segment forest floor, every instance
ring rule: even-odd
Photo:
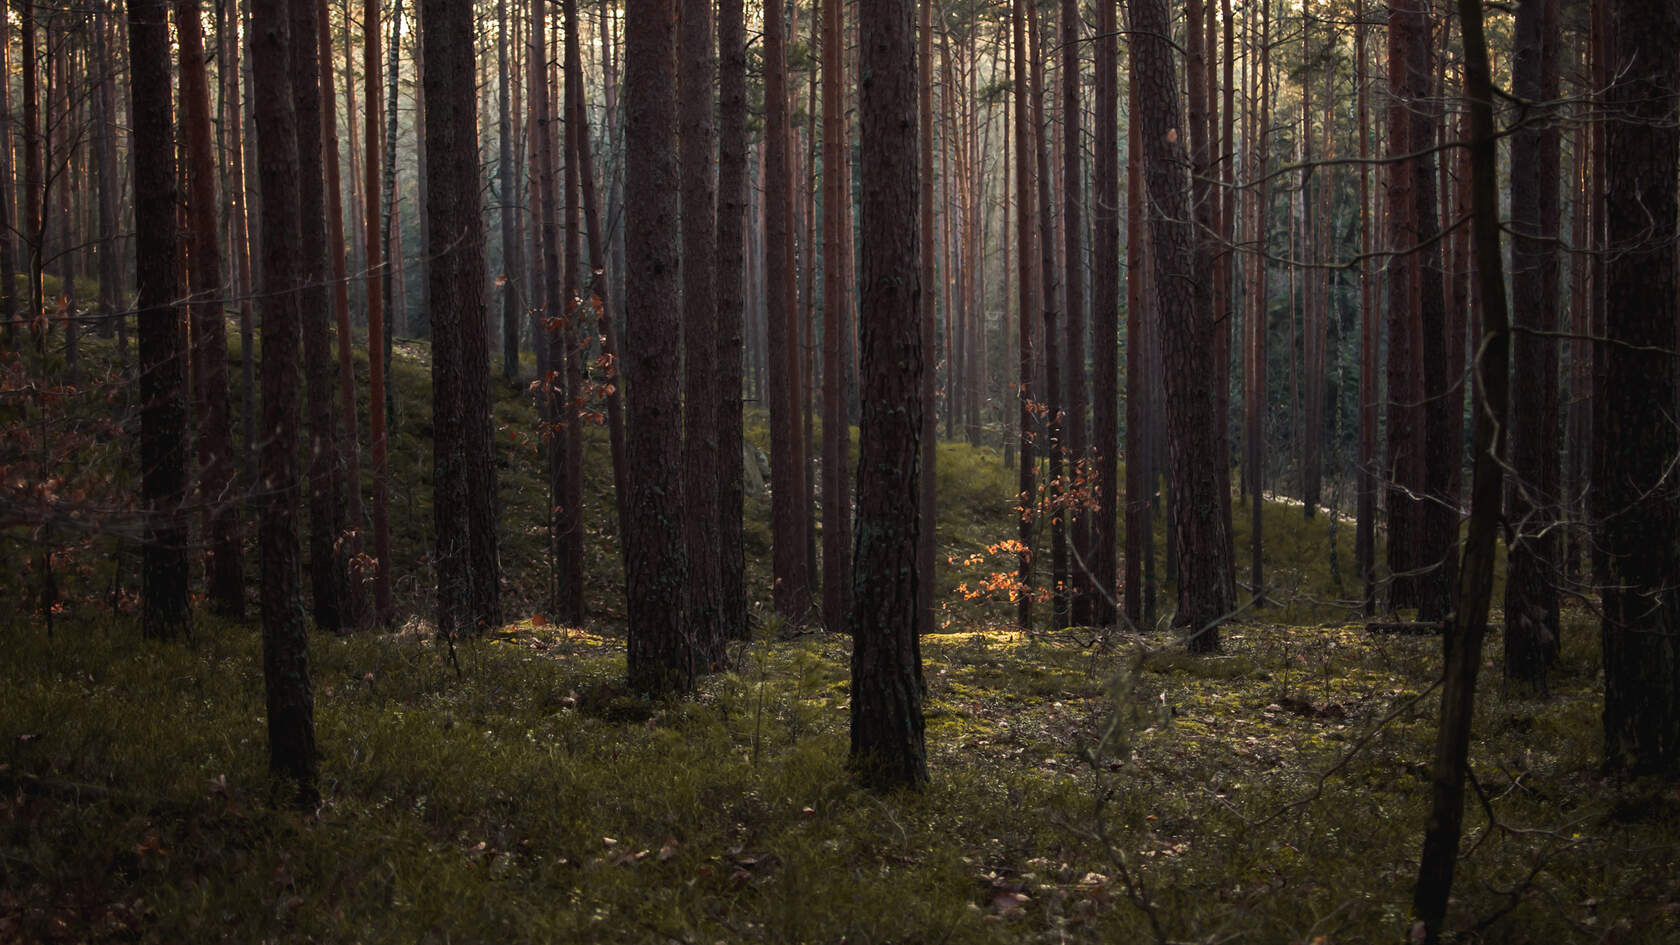
[[[763,622],[690,702],[648,703],[622,693],[623,631],[602,444],[591,439],[592,566],[598,617],[581,629],[525,618],[460,646],[458,671],[418,618],[396,631],[311,637],[324,807],[310,816],[284,810],[268,774],[258,630],[201,617],[184,644],[144,643],[132,616],[103,616],[88,602],[68,606],[53,631],[14,611],[0,683],[0,942],[134,941],[818,943],[1115,942],[1363,943],[1405,941],[1438,711],[1439,637],[1370,635],[1341,602],[1352,583],[1350,534],[1283,504],[1266,507],[1270,579],[1281,603],[1225,624],[1221,654],[1190,657],[1166,633],[1022,632],[1008,625],[1008,604],[971,590],[1009,559],[987,548],[1011,536],[1012,473],[986,448],[941,446],[941,627],[923,638],[931,785],[924,793],[877,796],[846,776],[849,640]],[[1674,783],[1616,780],[1601,773],[1596,619],[1571,603],[1551,693],[1538,700],[1503,691],[1494,634],[1477,710],[1464,847],[1450,918],[1457,940],[1509,943],[1670,943],[1680,940],[1680,798]],[[541,597],[541,488],[519,387],[499,391],[509,611],[535,614]],[[426,526],[424,369],[399,357],[399,396],[408,401],[392,466],[413,478],[396,489],[400,590],[424,609]],[[766,512],[761,495],[748,500],[749,580],[765,588]]]

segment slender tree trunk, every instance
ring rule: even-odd
[[[1064,452],[1062,438],[1062,337],[1057,280],[1060,270],[1054,253],[1057,242],[1053,210],[1051,157],[1049,151],[1050,130],[1044,108],[1043,50],[1035,7],[1027,7],[1029,58],[1028,86],[1035,152],[1040,294],[1037,300],[1042,320],[1043,355],[1048,464],[1046,497],[1051,533],[1052,626],[1059,629],[1068,625],[1068,561],[1064,509],[1061,501],[1064,490]]]
[[[207,520],[206,591],[215,612],[225,616],[242,616],[244,592],[239,510],[234,481],[225,327],[222,311],[221,257],[216,217],[215,172],[210,129],[210,102],[198,0],[177,0],[176,22],[182,81],[181,89],[189,210],[193,389],[198,432],[199,489]]]
[[[498,216],[502,246],[501,298],[502,302],[502,376],[509,385],[517,381],[519,370],[519,325],[524,303],[522,292],[524,277],[523,244],[518,223],[519,189],[515,169],[513,141],[514,137],[510,115],[510,90],[512,73],[509,64],[506,0],[496,0],[498,70],[497,93],[498,123],[497,178],[499,202]]]
[[[858,538],[851,628],[853,637],[850,766],[864,784],[875,789],[923,786],[928,778],[922,705],[923,688],[917,639],[923,627],[917,585],[930,577],[918,568],[920,443],[925,428],[922,375],[925,370],[918,238],[917,81],[912,0],[863,0],[859,7],[861,45],[858,71],[863,179],[871,182],[863,201],[860,277],[862,415],[858,488]]]
[[[795,625],[805,619],[809,606],[809,588],[804,447],[800,429],[801,361],[795,292],[794,227],[789,147],[791,138],[786,50],[786,31],[780,3],[769,3],[764,7],[765,57],[765,268],[769,359],[769,398],[771,439],[774,600],[776,613]],[[628,55],[627,66],[635,61]]]
[[[1470,521],[1462,569],[1456,572],[1458,583],[1452,630],[1444,635],[1445,661],[1441,716],[1431,776],[1431,805],[1413,901],[1414,926],[1411,941],[1439,942],[1456,864],[1463,814],[1463,796],[1476,682],[1488,615],[1501,502],[1503,419],[1506,412],[1509,336],[1499,240],[1497,142],[1492,110],[1493,92],[1479,2],[1460,0],[1458,8],[1464,36],[1466,96],[1470,107],[1473,217],[1476,257],[1484,306],[1484,329],[1478,348],[1477,372],[1482,381],[1475,425],[1475,452]]]
[[[1077,0],[1062,0],[1061,6],[1064,244],[1066,319],[1066,366],[1064,373],[1065,430],[1069,477],[1078,483],[1086,477],[1089,459],[1086,434],[1085,337],[1082,212],[1083,183],[1080,87],[1082,76],[1080,65],[1080,6]],[[1083,501],[1071,508],[1072,592],[1071,622],[1085,627],[1093,623],[1090,514]]]
[[[130,73],[136,225],[146,232],[164,234],[165,238],[136,241],[137,253],[141,428],[141,496],[145,525],[142,549],[142,634],[151,639],[171,639],[185,628],[188,617],[187,525],[181,511],[187,490],[186,419],[186,353],[177,310],[178,272],[175,207],[177,190],[170,87],[169,44],[166,4],[161,0],[128,0]],[[32,60],[33,31],[27,11],[25,56]],[[33,101],[33,90],[26,88],[26,101]],[[33,132],[26,127],[26,142],[33,141]],[[32,224],[40,208],[32,208]]]
[[[22,224],[28,276],[31,332],[36,336],[38,345],[44,345],[45,322],[43,270],[44,260],[44,233],[43,206],[45,179],[39,97],[38,46],[34,3],[21,3],[17,8],[20,17],[21,51],[21,77],[23,88],[23,123],[25,214]]]
[[[288,5],[312,0],[252,0],[252,95],[255,100],[262,225],[262,427],[267,433],[261,448],[260,525],[263,656],[271,772],[296,782],[298,806],[309,809],[318,801],[316,752],[306,630],[301,602],[298,526],[300,480],[298,464],[299,412],[297,376],[301,335],[300,278],[302,271],[298,190],[300,176]],[[151,189],[137,181],[137,193]]]
[[[1364,585],[1364,615],[1376,615],[1378,581],[1376,572],[1377,454],[1378,403],[1377,396],[1378,346],[1378,314],[1371,269],[1373,219],[1369,159],[1371,154],[1368,91],[1367,33],[1363,0],[1358,0],[1355,11],[1356,28],[1355,57],[1360,188],[1358,194],[1360,325],[1359,450],[1356,520],[1356,563]]]
[[[1135,627],[1145,622],[1144,589],[1146,568],[1152,568],[1153,544],[1150,495],[1153,490],[1153,475],[1149,452],[1149,336],[1151,315],[1145,301],[1145,243],[1142,153],[1139,133],[1136,68],[1137,62],[1135,45],[1130,51],[1131,80],[1128,84],[1127,247],[1126,468],[1124,616]]]
[[[748,182],[747,161],[746,37],[743,0],[718,0],[719,90],[719,141],[717,215],[717,342],[718,450],[720,461],[719,505],[720,623],[725,638],[736,640],[747,637],[743,511],[743,328],[746,304],[744,245]]]
[[[1095,156],[1093,166],[1093,370],[1093,450],[1095,466],[1095,498],[1089,550],[1094,597],[1091,621],[1101,628],[1116,623],[1116,525],[1120,499],[1118,488],[1118,323],[1120,299],[1120,202],[1118,148],[1118,30],[1115,4],[1098,3],[1095,34]]]
[[[1511,139],[1512,314],[1515,331],[1509,442],[1512,480],[1508,491],[1506,516],[1511,525],[1506,589],[1505,678],[1534,689],[1543,689],[1559,629],[1558,581],[1561,577],[1556,525],[1560,522],[1558,348],[1553,334],[1559,329],[1558,178],[1560,138],[1554,125],[1558,44],[1557,0],[1522,0],[1515,13],[1512,94],[1529,105]]]
[[[565,400],[561,414],[564,432],[565,491],[559,504],[560,529],[559,557],[565,563],[561,573],[570,578],[561,585],[560,610],[561,620],[578,625],[586,618],[583,591],[583,535],[582,494],[583,391],[580,328],[583,323],[580,266],[581,247],[577,123],[564,117],[573,112],[573,99],[582,92],[581,67],[567,61],[563,64],[565,83],[559,115],[563,144],[563,206],[562,267],[563,307],[559,325],[560,356],[565,370]],[[569,33],[576,24],[575,0],[561,0],[561,12]],[[557,31],[556,46],[561,42]]]
[[[341,407],[336,476],[342,491],[336,526],[336,553],[342,589],[342,624],[346,627],[365,627],[370,621],[363,585],[364,574],[360,558],[363,525],[356,385],[353,363],[353,338],[350,322],[348,259],[345,234],[331,35],[328,0],[318,0],[317,23],[321,69],[320,106],[325,184],[327,249],[330,263],[333,320],[336,333],[337,381]]]
[[[695,655],[684,616],[688,564],[684,543],[670,534],[671,524],[681,521],[684,504],[681,464],[681,410],[678,379],[669,367],[677,362],[680,333],[680,191],[678,158],[670,144],[678,134],[678,0],[629,0],[626,12],[626,189],[638,197],[627,209],[628,304],[626,357],[632,391],[629,406],[631,488],[627,580],[629,649],[628,682],[632,691],[655,694],[688,692],[695,682]],[[802,539],[785,550],[802,564],[805,550]],[[792,489],[778,493],[777,502],[804,494],[796,481]],[[786,168],[776,179],[785,204]],[[788,325],[789,306],[780,313]],[[781,66],[772,54],[769,68]]]
[[[1013,53],[1013,101],[1015,112],[1017,227],[1019,374],[1018,386],[1020,443],[1018,505],[1020,515],[1018,547],[1017,622],[1024,631],[1032,628],[1031,611],[1034,594],[1034,537],[1036,522],[1036,479],[1037,423],[1035,412],[1036,371],[1034,312],[1038,303],[1037,284],[1033,267],[1033,174],[1034,148],[1028,103],[1028,55],[1025,23],[1026,9],[1024,2],[1012,3]]]
[[[822,65],[823,310],[823,564],[824,620],[829,630],[840,630],[851,607],[851,546],[850,445],[846,375],[852,327],[847,298],[844,256],[844,221],[851,211],[844,199],[843,179],[849,174],[849,141],[845,112],[845,31],[841,0],[823,0]]]
[[[342,578],[335,546],[342,526],[342,502],[336,466],[338,450],[335,407],[333,398],[334,366],[331,348],[325,192],[322,168],[322,123],[318,3],[289,0],[295,120],[299,158],[298,199],[300,233],[300,310],[308,435],[309,568],[314,621],[319,628],[336,631],[342,626],[341,592]]]
[[[363,72],[367,85],[364,97],[364,226],[366,267],[367,331],[370,372],[370,452],[372,481],[374,556],[376,564],[374,618],[383,627],[393,621],[391,558],[388,514],[387,409],[386,379],[387,364],[379,350],[385,331],[384,294],[379,280],[384,268],[379,208],[381,101],[381,46],[379,28],[379,0],[363,0]]]
[[[921,349],[932,364],[921,374],[922,428],[920,432],[921,464],[917,566],[923,580],[917,586],[917,612],[923,628],[934,627],[933,583],[936,560],[937,502],[937,451],[936,366],[938,282],[935,271],[936,250],[933,176],[934,120],[932,85],[932,0],[919,0],[917,73],[918,151],[918,187],[919,310]]]

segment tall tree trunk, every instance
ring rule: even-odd
[[[1207,271],[1206,247],[1194,252],[1195,237],[1190,227],[1184,154],[1176,129],[1181,127],[1165,0],[1141,0],[1134,15],[1136,78],[1140,85],[1138,118],[1141,130],[1161,332],[1168,427],[1170,515],[1175,527],[1172,555],[1177,561],[1178,608],[1174,620],[1195,653],[1218,649],[1217,623],[1232,610],[1231,543],[1220,504],[1227,501],[1217,460],[1215,398],[1205,379],[1212,376],[1213,332],[1209,294],[1198,274]]]
[[[1044,108],[1043,49],[1035,6],[1027,9],[1029,60],[1028,86],[1035,152],[1040,291],[1037,301],[1042,319],[1044,383],[1048,459],[1046,501],[1051,529],[1051,552],[1052,626],[1059,629],[1068,625],[1068,561],[1064,510],[1062,506],[1064,463],[1061,381],[1064,366],[1061,354],[1062,341],[1057,280],[1060,273],[1055,251],[1057,242],[1053,209],[1050,128]]]
[[[748,633],[744,571],[743,486],[743,330],[746,302],[744,246],[748,180],[747,159],[746,38],[743,0],[718,0],[719,78],[719,139],[716,252],[717,340],[718,453],[721,464],[719,490],[720,627],[730,640],[744,639]]]
[[[1356,118],[1360,180],[1358,221],[1359,233],[1360,354],[1359,412],[1359,457],[1356,491],[1356,564],[1364,585],[1364,614],[1371,617],[1376,613],[1378,584],[1376,568],[1377,454],[1378,403],[1377,398],[1378,342],[1378,314],[1371,270],[1373,218],[1370,188],[1370,124],[1369,120],[1365,9],[1363,0],[1358,0],[1355,10],[1356,30],[1355,46]]]
[[[108,319],[121,318],[114,293],[116,280],[110,277],[117,266],[117,225],[115,221],[116,162],[114,141],[115,111],[114,95],[111,90],[113,69],[105,69],[98,83],[96,102],[98,109],[97,149],[99,165],[98,188],[101,215],[101,282],[103,315]],[[0,123],[0,324],[0,346],[15,346],[18,314],[16,291],[16,257],[13,239],[15,181],[12,150],[10,81],[0,82],[0,112],[9,119]],[[0,22],[0,75],[10,76],[10,18]],[[106,48],[107,15],[102,4],[95,30],[96,54],[100,60],[107,61]],[[127,354],[125,345],[122,355],[125,368]]]
[[[687,630],[697,649],[697,670],[721,668],[725,660],[720,601],[721,564],[717,556],[721,508],[718,481],[722,457],[718,451],[718,411],[716,347],[716,228],[713,153],[714,126],[712,113],[715,78],[710,0],[682,0],[680,54],[681,115],[682,245],[684,372],[684,524],[689,562]]]
[[[321,69],[320,107],[325,185],[327,241],[332,287],[332,308],[337,339],[336,351],[342,430],[339,438],[336,474],[342,491],[336,550],[342,586],[342,623],[348,627],[363,627],[369,623],[360,557],[363,526],[357,400],[353,362],[353,338],[350,323],[348,260],[345,236],[331,34],[327,0],[318,0],[317,23]]]
[[[318,800],[318,767],[300,583],[298,517],[300,482],[298,463],[299,413],[297,376],[301,335],[300,278],[302,271],[298,191],[300,167],[293,87],[289,5],[312,0],[251,0],[252,95],[255,100],[262,225],[262,428],[267,434],[261,448],[260,525],[263,656],[271,772],[296,782],[298,806],[311,809]]]
[[[1603,550],[1607,580],[1600,585],[1605,693],[1603,717],[1606,760],[1611,767],[1635,773],[1680,773],[1680,593],[1674,578],[1680,571],[1680,486],[1670,469],[1680,445],[1672,419],[1680,382],[1672,352],[1677,342],[1674,303],[1680,288],[1673,248],[1678,233],[1676,184],[1680,151],[1680,58],[1680,20],[1672,7],[1611,0],[1607,10],[1607,65],[1615,80],[1606,91],[1606,218],[1608,226],[1605,341],[1597,345],[1603,368],[1602,400],[1595,423],[1595,482],[1603,493],[1598,544]]]
[[[1089,473],[1086,431],[1084,276],[1081,199],[1083,195],[1081,108],[1079,88],[1082,80],[1079,40],[1080,6],[1077,0],[1062,0],[1061,12],[1064,244],[1066,319],[1066,367],[1063,373],[1066,414],[1064,425],[1069,477],[1078,483]],[[1071,508],[1072,592],[1071,622],[1083,627],[1092,624],[1091,514],[1082,501]]]
[[[1149,453],[1149,337],[1152,314],[1146,305],[1145,241],[1142,155],[1138,121],[1137,62],[1135,45],[1130,51],[1131,80],[1128,84],[1127,247],[1126,469],[1124,616],[1134,627],[1145,623],[1145,571],[1152,568],[1153,544],[1150,495],[1153,490],[1153,473]]]
[[[863,203],[860,278],[862,412],[858,488],[858,537],[851,628],[853,634],[850,766],[865,785],[877,789],[923,786],[928,778],[922,705],[923,695],[918,636],[924,629],[917,591],[923,575],[916,561],[921,518],[919,511],[919,440],[925,427],[922,375],[925,370],[918,240],[917,81],[912,0],[863,0],[859,7],[861,46],[858,70],[863,179],[871,182]]]
[[[1425,835],[1413,905],[1416,922],[1410,939],[1431,944],[1439,942],[1457,859],[1463,812],[1463,795],[1476,685],[1487,621],[1500,516],[1504,417],[1506,413],[1509,337],[1499,239],[1496,133],[1493,118],[1493,92],[1479,2],[1460,0],[1458,7],[1464,38],[1466,95],[1470,107],[1473,220],[1476,255],[1485,314],[1477,366],[1481,396],[1476,413],[1474,475],[1470,521],[1462,569],[1456,572],[1458,582],[1452,629],[1444,635],[1445,659],[1441,715],[1431,777],[1431,810]]]
[[[34,3],[23,3],[18,6],[21,40],[21,79],[23,87],[23,123],[25,214],[21,222],[29,289],[29,316],[31,329],[39,344],[44,344],[44,285],[43,280],[44,246],[43,193],[46,181],[41,133],[38,68],[38,45]]]
[[[370,369],[370,449],[372,485],[375,574],[375,621],[382,626],[389,625],[393,618],[390,536],[388,516],[388,495],[386,362],[379,352],[385,331],[384,293],[379,279],[385,267],[379,209],[381,102],[381,47],[379,27],[379,0],[364,0],[363,25],[364,78],[367,84],[364,99],[364,232],[365,240],[368,354]]]
[[[769,3],[764,7],[765,57],[765,268],[769,359],[769,396],[771,439],[774,604],[776,613],[795,625],[803,621],[809,608],[809,588],[804,447],[800,426],[801,364],[795,290],[792,178],[789,150],[791,137],[786,50],[786,31],[780,3]],[[627,54],[627,66],[635,61]]]
[[[498,128],[497,177],[499,203],[498,214],[502,247],[501,295],[502,303],[502,376],[510,385],[517,380],[519,371],[519,326],[523,309],[522,291],[524,276],[523,244],[518,223],[519,188],[515,171],[512,122],[510,116],[510,90],[512,73],[509,64],[506,0],[496,0],[498,81],[497,86]]]
[[[333,394],[334,368],[331,346],[324,180],[322,169],[322,138],[318,3],[290,0],[292,81],[299,160],[298,191],[300,236],[300,306],[308,436],[309,563],[314,621],[319,628],[336,631],[342,626],[341,595],[342,578],[335,546],[342,527],[343,510],[337,471],[337,429]]]
[[[919,304],[921,351],[936,364],[938,284],[935,271],[935,222],[933,178],[933,157],[932,0],[920,0],[917,33],[917,110],[919,117],[917,131],[919,186],[918,192]],[[920,436],[922,473],[919,483],[919,527],[916,563],[923,580],[917,586],[917,612],[924,628],[934,627],[933,577],[936,566],[937,495],[937,419],[936,400],[937,368],[929,365],[921,376],[921,399],[924,406]]]
[[[1118,30],[1115,4],[1098,3],[1095,34],[1095,156],[1093,166],[1093,364],[1094,374],[1092,411],[1095,472],[1094,512],[1090,533],[1090,565],[1094,592],[1092,622],[1102,628],[1116,623],[1116,526],[1119,509],[1118,474],[1118,324],[1120,296],[1118,89]]]
[[[1512,321],[1516,330],[1509,441],[1512,479],[1507,500],[1507,517],[1511,525],[1505,604],[1506,621],[1504,677],[1534,689],[1543,689],[1558,633],[1560,564],[1556,524],[1561,520],[1559,434],[1558,348],[1552,333],[1559,331],[1559,260],[1557,255],[1560,139],[1553,120],[1557,90],[1558,22],[1555,0],[1522,0],[1516,10],[1511,93],[1529,106],[1511,136]]]
[[[1015,123],[1017,213],[1018,321],[1019,374],[1018,385],[1020,451],[1018,471],[1019,557],[1017,580],[1017,622],[1024,631],[1032,628],[1031,611],[1034,594],[1034,537],[1036,522],[1036,480],[1037,426],[1034,397],[1037,390],[1034,318],[1038,297],[1033,260],[1033,229],[1036,219],[1033,212],[1033,163],[1035,156],[1027,89],[1028,61],[1025,3],[1018,0],[1012,4],[1013,53],[1013,96]]]
[[[193,387],[198,428],[199,489],[208,518],[206,588],[213,609],[222,616],[242,616],[244,608],[244,577],[238,500],[234,480],[230,402],[227,373],[227,349],[223,311],[222,262],[216,216],[215,163],[212,155],[210,102],[198,0],[176,0],[176,22],[182,78],[181,98],[186,140],[188,205],[191,228],[190,250]]]
[[[689,692],[695,680],[695,657],[684,614],[687,562],[684,542],[671,540],[671,524],[681,521],[684,502],[681,470],[681,410],[678,379],[669,367],[679,359],[680,182],[677,156],[669,144],[678,136],[678,0],[629,0],[626,12],[626,189],[638,197],[627,209],[627,320],[626,357],[632,391],[629,406],[631,497],[628,542],[628,683],[632,691],[657,694]],[[802,539],[784,550],[802,564],[805,550]],[[796,481],[793,489],[777,492],[785,511],[787,497],[804,495]],[[785,166],[777,191],[787,198]],[[779,313],[790,326],[791,304]],[[782,417],[794,429],[792,411]],[[772,54],[769,69],[778,66]]]
[[[575,112],[572,100],[582,92],[581,65],[574,70],[571,62],[563,62],[565,82],[559,118],[563,142],[563,202],[562,269],[563,306],[558,325],[559,355],[564,366],[566,395],[560,417],[564,432],[565,491],[558,505],[560,519],[558,556],[565,563],[561,573],[569,578],[561,585],[560,612],[562,620],[579,625],[585,618],[583,587],[583,533],[582,494],[583,392],[580,328],[583,323],[580,264],[581,247],[577,123],[564,117]],[[575,0],[560,4],[568,33],[576,26]],[[557,30],[556,46],[562,41]]]
[[[434,511],[437,541],[437,632],[443,636],[480,632],[501,622],[496,536],[496,485],[490,424],[488,329],[483,257],[485,239],[479,181],[472,7],[447,0],[421,0],[424,100],[428,115],[426,141],[429,169],[425,206],[441,251],[426,267],[433,310]]]
[[[185,628],[188,617],[187,525],[181,511],[187,488],[186,423],[186,350],[175,303],[179,297],[175,207],[177,190],[171,102],[168,24],[164,0],[128,0],[131,103],[136,225],[145,232],[162,234],[162,238],[136,241],[141,419],[141,495],[145,526],[142,548],[142,634],[151,639],[171,639]],[[32,59],[33,31],[27,11],[25,56]],[[26,127],[26,142],[32,141],[32,132]],[[33,91],[26,89],[26,100],[33,100]]]
[[[851,574],[851,541],[850,450],[847,369],[852,328],[847,296],[844,250],[844,221],[851,211],[844,199],[843,181],[849,173],[849,142],[845,112],[845,30],[841,0],[823,0],[822,58],[823,318],[823,584],[825,625],[831,630],[840,630],[850,609]]]

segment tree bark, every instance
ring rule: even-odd
[[[1120,297],[1118,90],[1118,30],[1115,3],[1097,3],[1095,49],[1095,133],[1093,233],[1093,457],[1095,464],[1095,497],[1089,549],[1093,594],[1092,622],[1101,628],[1115,624],[1117,616],[1116,527],[1120,497],[1118,490],[1118,324]]]
[[[719,497],[720,624],[726,639],[744,639],[748,634],[745,585],[742,398],[744,386],[744,355],[743,332],[746,305],[745,258],[744,246],[748,180],[747,155],[746,38],[743,0],[718,0],[719,89],[719,145],[717,211],[717,395],[719,399],[718,449],[721,466]]]
[[[271,772],[296,782],[298,806],[309,809],[318,802],[316,750],[306,631],[301,600],[298,525],[300,480],[298,465],[299,410],[297,380],[300,338],[300,276],[302,272],[298,190],[300,168],[290,45],[290,4],[309,3],[313,0],[251,0],[252,93],[255,103],[263,236],[261,241],[262,429],[260,500],[261,596],[264,672]]]
[[[845,30],[841,0],[823,0],[822,60],[823,316],[823,584],[825,625],[831,630],[841,629],[850,610],[851,572],[851,540],[850,449],[847,368],[852,327],[847,298],[844,256],[844,220],[852,212],[844,200],[843,180],[849,173],[849,142],[845,112]]]
[[[1017,624],[1024,630],[1030,630],[1034,587],[1034,538],[1036,522],[1036,459],[1038,434],[1034,395],[1037,390],[1034,318],[1038,297],[1033,260],[1035,217],[1033,211],[1033,162],[1035,157],[1027,90],[1028,60],[1024,3],[1017,0],[1012,6],[1013,52],[1013,94],[1015,126],[1017,202],[1018,332],[1019,364],[1018,389],[1020,450],[1018,472],[1018,500],[1019,520],[1017,590]]]
[[[861,175],[870,185],[862,202],[860,284],[860,371],[862,409],[858,482],[858,531],[851,628],[853,634],[850,766],[864,784],[874,789],[919,788],[928,781],[918,638],[924,628],[916,591],[923,575],[916,560],[921,519],[918,508],[925,362],[922,338],[918,233],[917,79],[912,0],[862,0],[859,7],[859,108],[861,127]]]
[[[1634,773],[1680,773],[1680,593],[1674,578],[1680,571],[1680,489],[1670,468],[1680,445],[1672,420],[1680,379],[1672,352],[1677,342],[1674,303],[1680,288],[1673,248],[1677,233],[1677,157],[1680,153],[1680,58],[1680,18],[1673,7],[1612,0],[1607,9],[1609,72],[1615,79],[1606,93],[1606,217],[1608,225],[1605,340],[1597,345],[1602,363],[1602,401],[1595,424],[1595,481],[1603,495],[1598,541],[1608,579],[1602,583],[1605,753],[1609,767]]]
[[[370,452],[372,481],[374,556],[376,564],[374,613],[377,624],[387,627],[393,620],[392,585],[388,498],[386,361],[380,354],[385,330],[384,295],[380,280],[385,265],[380,215],[381,53],[379,25],[379,0],[364,0],[363,25],[364,78],[367,84],[364,99],[364,219],[368,351],[370,371]]]
[[[1232,610],[1231,542],[1221,504],[1228,500],[1221,487],[1224,478],[1217,462],[1215,399],[1206,379],[1212,375],[1213,325],[1207,284],[1198,274],[1208,271],[1205,247],[1196,253],[1187,202],[1188,166],[1180,138],[1180,116],[1165,0],[1140,0],[1134,14],[1136,79],[1140,86],[1138,118],[1142,140],[1162,342],[1168,437],[1168,466],[1171,483],[1170,514],[1175,534],[1171,554],[1177,561],[1178,606],[1173,624],[1186,634],[1192,652],[1210,652],[1218,649],[1217,623]]]
[[[678,133],[678,0],[629,0],[626,11],[626,190],[638,196],[627,208],[627,319],[626,358],[631,389],[629,408],[631,498],[627,535],[628,684],[633,691],[655,695],[689,692],[695,680],[695,653],[683,618],[688,565],[684,542],[673,539],[672,530],[682,519],[681,414],[678,379],[670,369],[679,357],[680,184],[677,156],[670,145]],[[777,542],[777,552],[803,563],[805,550],[802,539],[788,548]],[[778,503],[804,494],[796,482],[791,490],[778,492]],[[786,199],[785,172],[777,189]],[[788,322],[791,305],[778,313]]]
[[[187,526],[181,512],[187,486],[186,425],[186,351],[175,302],[179,298],[175,203],[177,180],[174,156],[167,15],[164,0],[128,0],[136,227],[143,232],[158,234],[160,238],[136,241],[140,375],[142,500],[145,525],[142,549],[142,633],[150,639],[171,639],[185,628],[188,617]],[[32,59],[31,43],[26,42],[25,56]],[[32,141],[32,132],[26,127],[26,141]],[[25,33],[32,41],[32,26]]]
[[[1082,482],[1089,472],[1086,427],[1084,276],[1082,219],[1083,175],[1081,156],[1084,148],[1079,90],[1082,79],[1079,42],[1080,8],[1079,0],[1061,0],[1063,166],[1063,221],[1066,317],[1066,365],[1063,374],[1066,414],[1064,423],[1068,476],[1075,483]],[[1071,580],[1071,622],[1078,627],[1092,624],[1091,513],[1084,499],[1070,507]]]

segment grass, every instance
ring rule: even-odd
[[[418,621],[396,631],[310,639],[325,806],[307,817],[275,805],[288,792],[268,779],[258,635],[253,627],[198,617],[186,643],[142,642],[133,618],[76,602],[51,636],[32,618],[4,622],[8,656],[0,671],[0,942],[314,941],[319,942],[1104,942],[1164,939],[1200,942],[1363,942],[1404,940],[1434,737],[1440,643],[1432,638],[1367,636],[1334,602],[1327,521],[1281,505],[1266,508],[1272,572],[1298,589],[1296,601],[1228,624],[1221,655],[1191,658],[1161,636],[1016,631],[1007,601],[956,599],[945,591],[995,562],[968,563],[975,549],[1012,535],[1012,475],[988,450],[940,445],[941,529],[943,625],[923,638],[932,787],[922,795],[872,795],[846,776],[849,642],[843,635],[760,633],[688,703],[643,703],[622,694],[623,636],[604,437],[591,431],[586,502],[594,620],[582,628],[518,621],[462,646],[458,675]],[[1680,939],[1680,795],[1670,783],[1613,780],[1599,773],[1596,619],[1571,605],[1551,699],[1527,700],[1501,691],[1496,634],[1490,646],[1471,759],[1476,778],[1451,921],[1460,942],[1662,944]],[[521,391],[497,388],[509,612],[535,614],[544,596],[540,512],[547,500]],[[398,355],[399,420],[392,469],[412,479],[392,490],[401,592],[424,613],[429,401],[417,348]],[[761,605],[767,587],[768,503],[758,494],[748,500],[749,583]]]

